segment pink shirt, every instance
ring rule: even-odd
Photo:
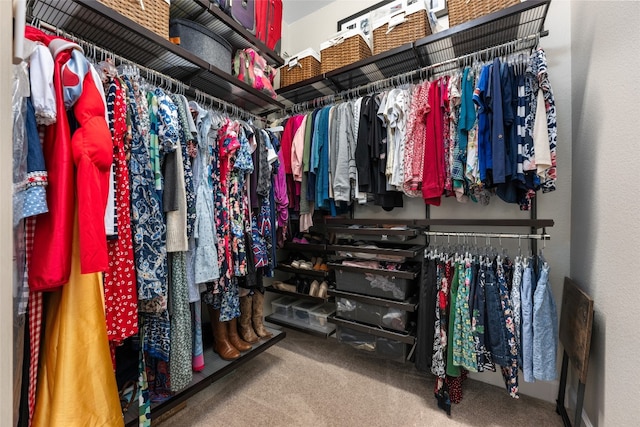
[[[291,149],[291,168],[294,180],[295,181],[300,182],[302,181],[303,167],[303,158],[304,142],[306,126],[306,117],[303,115],[303,119],[300,125],[293,138]]]

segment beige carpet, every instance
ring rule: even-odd
[[[525,396],[517,400],[510,398],[504,389],[472,380],[464,381],[463,402],[453,406],[451,416],[438,409],[433,394],[433,377],[418,373],[413,365],[386,361],[338,343],[334,338],[324,339],[287,329],[287,337],[228,376],[208,387],[188,400],[186,408],[159,425],[163,427],[212,426],[244,427],[249,426],[365,426],[370,427],[421,426],[563,426],[553,404]]]

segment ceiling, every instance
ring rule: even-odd
[[[316,11],[336,0],[283,0],[283,18],[286,23],[290,24],[302,18],[307,15]]]

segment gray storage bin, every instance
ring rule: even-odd
[[[232,71],[232,46],[222,37],[216,34],[206,27],[195,22],[184,19],[172,19],[170,22],[169,34],[173,42],[230,75]]]
[[[363,272],[357,272],[338,266],[331,266],[335,269],[336,289],[350,292],[390,299],[398,301],[404,301],[413,293],[415,284],[415,279],[399,277],[408,274],[405,272],[398,272],[395,276],[390,272],[383,272],[386,274],[376,274],[372,272],[374,270],[363,270]]]
[[[360,350],[375,352],[376,348],[376,337],[373,335],[355,330],[341,325],[337,325],[336,330],[336,336],[339,342],[350,345]]]
[[[340,297],[336,297],[336,315],[342,318],[349,320],[357,320],[357,307],[358,305],[357,301],[345,298]]]
[[[407,326],[408,316],[408,312],[394,308],[385,307],[341,297],[336,297],[336,315],[341,318],[355,321],[398,331],[405,331]]]

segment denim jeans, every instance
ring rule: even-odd
[[[508,349],[507,335],[503,311],[500,298],[499,288],[494,267],[487,268],[485,275],[486,279],[485,286],[486,310],[486,317],[487,323],[486,327],[487,335],[485,338],[487,349],[491,352],[494,363],[503,366],[509,365],[511,360]]]

